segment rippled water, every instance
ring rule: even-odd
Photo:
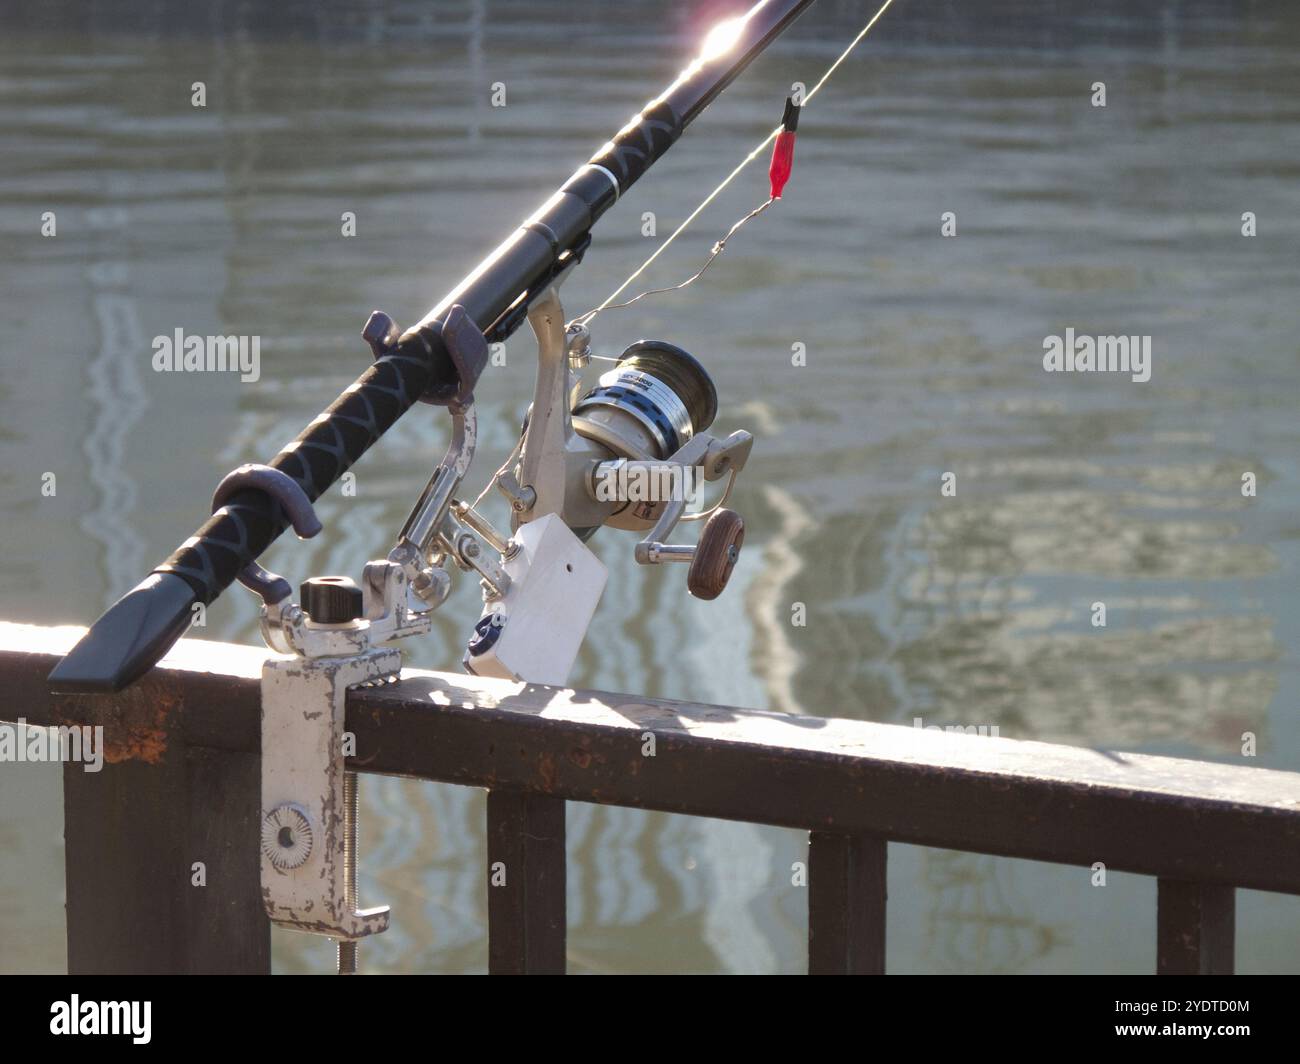
[[[1300,175],[1300,17],[1285,3],[899,3],[804,116],[787,199],[740,235],[699,285],[598,319],[594,335],[606,354],[644,335],[670,338],[706,360],[722,396],[721,428],[749,427],[759,439],[734,501],[750,531],[730,592],[713,605],[687,599],[680,573],[636,568],[628,534],[607,531],[592,541],[612,575],[574,684],[809,714],[998,726],[1004,736],[1234,760],[1245,730],[1259,734],[1259,764],[1300,770],[1297,716],[1297,179]],[[316,4],[7,3],[0,13],[0,232],[5,240],[0,405],[5,542],[0,574],[5,619],[87,622],[194,529],[212,485],[235,463],[267,459],[356,374],[368,356],[356,333],[374,306],[407,323],[425,310],[677,70],[709,4],[351,2]],[[804,966],[806,899],[789,878],[807,843],[795,831],[570,804],[570,969],[577,971],[798,971]],[[888,961],[893,971],[1146,971],[1154,965],[1154,881],[1119,875],[1097,890],[1082,870],[892,846]],[[481,970],[486,966],[482,796],[466,789],[366,778],[363,902],[392,904],[396,927],[362,951],[371,970]],[[563,293],[573,313],[591,306],[650,251],[643,211],[666,233],[778,118],[789,82],[813,80],[870,13],[864,4],[822,2],[736,84],[599,227],[588,260]],[[63,965],[59,773],[9,765],[0,774],[0,969],[57,969]],[[358,495],[322,500],[325,536],[273,548],[267,563],[293,576],[350,571],[384,551],[446,441],[438,413],[415,410],[357,467]],[[261,335],[264,373],[258,384],[151,372],[151,337],[176,330]],[[1152,381],[1042,372],[1042,338],[1065,330],[1153,336]],[[1238,968],[1278,971],[1300,968],[1300,901],[1241,892]],[[526,330],[480,387],[480,480],[511,444],[535,365]],[[694,272],[714,239],[766,194],[758,168],[716,203],[646,280],[667,285]],[[465,582],[409,661],[453,669],[478,605]],[[208,637],[255,641],[252,601],[233,591],[211,610]],[[331,953],[312,939],[277,936],[279,969],[325,970]],[[57,212],[57,239],[35,235],[45,210]],[[357,212],[357,237],[340,238],[339,215]],[[190,107],[191,84],[207,83],[208,108]],[[958,236],[940,237],[941,212],[956,212]],[[1258,474],[1258,498],[1240,495],[1242,472]],[[57,497],[40,496],[42,472],[58,473]],[[1090,626],[1092,602],[1107,603],[1108,627]],[[1256,212],[1259,236],[1240,236],[1242,212]],[[940,476],[957,473],[957,497],[940,498]],[[1094,81],[1107,83],[1107,108],[1089,105]],[[492,83],[505,82],[508,107],[489,106]],[[807,627],[788,623],[793,602],[807,604]],[[791,367],[791,344],[806,345],[807,366]]]

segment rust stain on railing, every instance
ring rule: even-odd
[[[85,696],[63,696],[53,702],[52,715],[56,724],[70,727],[103,726],[103,755],[105,763],[116,764],[132,761],[157,764],[163,760],[171,741],[174,724],[172,719],[181,702],[179,694],[163,687],[144,684],[118,693],[107,712],[101,706],[103,700]]]

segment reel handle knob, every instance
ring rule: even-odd
[[[744,520],[737,512],[721,508],[708,519],[702,532],[691,563],[687,578],[688,589],[694,597],[705,600],[716,599],[725,588],[737,561],[744,537]]]

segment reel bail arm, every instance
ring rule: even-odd
[[[744,536],[744,521],[738,514],[724,507],[737,477],[747,462],[754,441],[750,433],[738,429],[723,441],[704,433],[695,437],[668,460],[676,475],[684,478],[692,468],[700,469],[706,482],[728,476],[728,484],[721,499],[710,514],[696,546],[671,544],[666,541],[676,526],[686,515],[686,500],[684,496],[670,500],[663,508],[655,524],[635,548],[634,557],[638,563],[652,565],[667,561],[686,562],[691,566],[687,576],[688,590],[697,598],[712,600],[723,592],[737,561]],[[647,472],[653,473],[662,463],[625,463],[626,468],[648,467]]]

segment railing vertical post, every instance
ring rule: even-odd
[[[265,974],[270,972],[270,931],[261,898],[257,844],[260,814],[259,755],[184,746],[177,729],[150,735],[150,748],[91,773],[72,761],[64,767],[64,804],[68,965],[70,973]]]
[[[503,791],[489,791],[487,802],[489,970],[491,974],[564,974],[566,961],[566,893],[565,802],[561,799]]]
[[[1233,974],[1235,938],[1235,890],[1231,887],[1160,878],[1158,882],[1157,974],[1167,975],[1190,974]]]
[[[873,835],[812,830],[809,844],[809,974],[883,974],[885,969],[886,872],[887,840]]]

